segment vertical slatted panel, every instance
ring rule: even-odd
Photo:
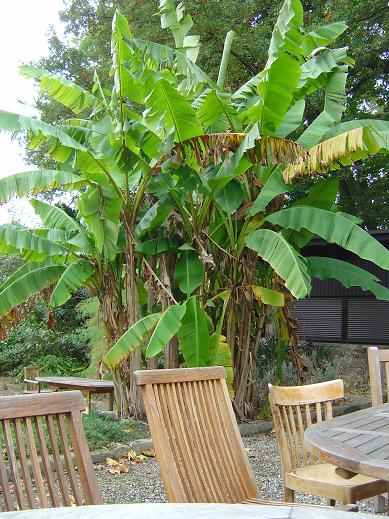
[[[145,406],[162,476],[169,501],[204,502],[239,502],[252,497],[258,497],[258,492],[252,478],[245,454],[237,438],[229,408],[224,389],[225,381],[218,379],[191,379],[174,382],[171,378],[165,378],[166,383],[151,383],[142,385]]]
[[[0,403],[0,509],[4,505],[6,510],[68,506],[75,504],[83,505],[83,501],[80,491],[80,482],[85,494],[86,504],[101,504],[101,497],[97,485],[94,485],[95,477],[81,420],[80,410],[84,400],[79,392],[63,394],[51,395],[46,394],[10,397],[6,397]],[[61,406],[62,401],[67,409],[64,413],[56,412]],[[72,456],[76,458],[78,474],[77,476]],[[70,495],[70,488],[73,492],[74,498]]]

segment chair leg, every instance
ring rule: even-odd
[[[287,502],[294,502],[294,490],[290,489],[291,488],[284,487],[284,501]]]
[[[334,508],[336,501],[333,499],[332,499],[326,498],[325,500],[325,504],[328,506],[333,506]]]
[[[374,497],[374,509],[375,513],[383,513],[386,511],[385,496],[383,495],[379,495]]]

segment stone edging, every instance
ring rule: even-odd
[[[133,450],[138,454],[145,450],[152,449],[153,445],[151,439],[138,439],[129,444],[116,444],[113,449],[103,449],[91,452],[91,457],[94,464],[104,463],[107,457],[117,459],[126,455],[129,450]],[[243,423],[239,424],[239,429],[242,437],[249,436],[270,432],[273,428],[273,420],[258,420],[251,422]],[[364,400],[357,403],[338,406],[334,408],[333,415],[338,416],[354,412],[371,406],[371,402],[368,400]]]

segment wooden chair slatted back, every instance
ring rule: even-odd
[[[381,371],[381,365],[385,373],[386,383],[386,389],[387,401],[389,397],[389,350],[380,350],[376,347],[369,347],[367,351],[368,355],[369,374],[370,382],[371,398],[373,406],[384,404],[384,396],[383,383]]]
[[[239,432],[226,385],[224,367],[207,367],[203,368],[173,369],[139,371],[135,373],[136,384],[140,385],[155,450],[168,500],[172,502],[195,502],[236,503],[259,495]]]
[[[0,397],[0,511],[4,510],[8,511],[89,504],[101,504],[102,500],[93,467],[81,419],[81,412],[85,407],[83,396],[78,390],[60,393]]]
[[[307,427],[317,422],[332,418],[332,401],[344,398],[344,390],[343,381],[339,379],[332,381],[309,385],[284,387],[269,385],[269,397],[279,448],[282,465],[284,472],[290,472],[301,466],[316,462],[307,451],[304,440],[304,432]]]

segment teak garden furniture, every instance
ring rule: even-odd
[[[384,403],[384,398],[382,385],[381,368],[381,363],[385,370],[386,379],[387,397],[389,385],[389,350],[380,350],[376,347],[369,347],[367,351],[368,353],[368,360],[370,384],[371,398],[373,407]],[[388,401],[388,396],[385,400]]]
[[[0,511],[7,511],[89,504],[101,504],[102,502],[81,419],[81,411],[85,408],[83,396],[79,391],[58,393],[44,393],[32,395],[6,396],[0,398],[0,421],[1,425],[0,444],[4,446],[4,451],[0,447]]]
[[[225,371],[222,366],[211,367],[152,370],[135,372],[135,380],[141,390],[158,463],[168,500],[172,502],[193,503],[249,503],[273,505],[277,503],[260,499],[260,493],[253,476],[244,448],[231,403],[225,379]]]
[[[109,393],[109,410],[113,412],[114,400],[114,386],[113,381],[82,378],[78,377],[60,377],[52,376],[42,377],[38,376],[34,379],[39,385],[43,383],[51,386],[56,391],[60,389],[70,389],[82,391],[86,398],[86,412],[89,413],[91,405],[91,395],[97,393]]]
[[[308,450],[312,445],[311,440],[313,431],[332,429],[333,422],[342,423],[348,423],[348,415],[332,420],[332,401],[344,398],[343,380],[335,380],[316,384],[293,387],[282,387],[269,385],[270,391],[269,397],[275,425],[284,475],[285,495],[285,501],[293,501],[295,491],[326,497],[333,504],[335,500],[339,500],[343,503],[354,503],[358,500],[378,495],[389,489],[388,482],[374,478],[381,477],[375,474],[365,475],[360,474],[361,470],[355,470],[356,474],[351,478],[347,479],[337,472],[338,459],[328,456],[321,456],[327,463],[317,463],[313,455],[318,456],[318,449],[326,449],[334,440],[323,435],[315,441],[316,449]],[[310,426],[308,432],[304,434],[306,426]],[[348,456],[347,449],[343,456]],[[349,434],[345,431],[340,431],[341,437],[343,432]],[[319,424],[313,426],[314,421]]]
[[[2,519],[116,519],[130,519],[134,518],[149,519],[276,519],[351,519],[372,519],[371,515],[358,513],[351,516],[347,513],[329,508],[309,507],[303,507],[297,504],[286,504],[282,506],[235,504],[201,504],[151,503],[91,506],[72,508],[53,509],[28,512],[28,515],[21,512],[6,513],[1,515]]]

